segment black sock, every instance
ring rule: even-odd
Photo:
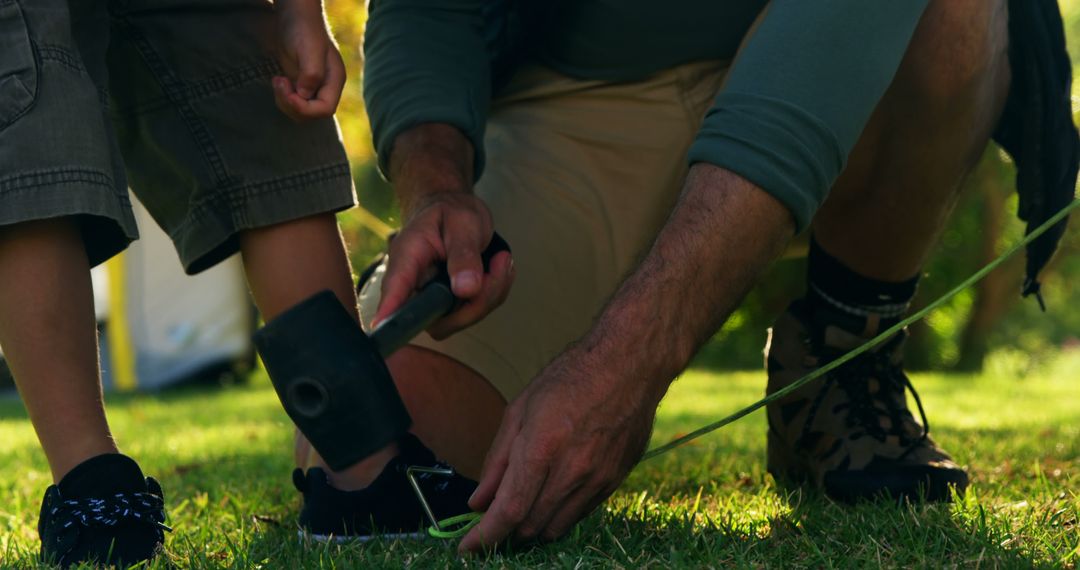
[[[901,282],[889,282],[872,279],[857,273],[824,250],[815,240],[811,238],[807,276],[808,280],[806,300],[816,320],[824,320],[854,332],[872,334],[896,323],[906,314],[917,287],[919,275]]]

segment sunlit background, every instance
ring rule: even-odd
[[[970,567],[1075,567],[1080,559],[1077,526],[1080,515],[1080,412],[1075,381],[1080,361],[1080,215],[1043,279],[1049,313],[1019,296],[1024,262],[1020,255],[914,327],[908,362],[926,371],[913,376],[933,423],[934,437],[971,471],[975,490],[948,508],[896,509],[887,504],[846,508],[810,494],[777,488],[766,474],[763,410],[635,470],[606,507],[563,542],[506,557],[466,562],[470,567]],[[315,545],[297,540],[295,522],[300,499],[289,481],[294,433],[264,372],[247,373],[255,362],[249,336],[255,325],[238,259],[187,281],[169,243],[146,216],[139,219],[144,238],[102,268],[107,284],[95,283],[110,423],[124,450],[164,485],[170,520],[169,556],[150,568],[445,568],[462,566],[453,548],[433,543],[386,541]],[[781,260],[667,395],[656,418],[653,446],[729,414],[762,397],[761,351],[766,327],[803,288],[805,259]],[[934,300],[1021,237],[1010,164],[992,147],[971,179],[921,285],[919,305]],[[361,40],[365,18],[361,0],[325,0],[350,76],[339,117],[362,207],[340,215],[357,273],[384,245],[386,236],[399,222],[391,191],[376,173],[360,88]],[[52,480],[35,433],[0,364],[0,568],[36,568],[38,512],[42,491]],[[1080,60],[1080,0],[1062,0],[1071,52]],[[161,390],[207,361],[211,386]],[[982,374],[944,373],[980,369]]]

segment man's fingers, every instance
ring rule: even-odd
[[[540,531],[538,537],[545,542],[550,542],[558,539],[565,535],[575,525],[591,513],[606,500],[614,490],[609,491],[606,487],[597,485],[591,482],[586,482],[575,491],[561,504],[544,529]]]
[[[519,434],[521,425],[519,410],[512,404],[506,410],[499,429],[485,459],[478,486],[468,501],[469,507],[473,510],[479,512],[487,510],[493,500],[505,474],[510,458],[513,443]]]
[[[385,275],[382,281],[380,302],[371,324],[374,326],[400,308],[419,286],[426,269],[433,263],[433,252],[426,248],[422,239],[410,239],[400,235],[392,244]]]
[[[491,258],[488,273],[484,275],[481,290],[477,295],[463,304],[449,315],[433,324],[428,330],[432,337],[438,340],[442,339],[477,322],[505,301],[513,284],[514,274],[512,258],[510,252],[501,252]]]
[[[395,269],[392,264],[388,265],[387,273],[382,282],[382,290],[379,304],[372,322],[373,327],[398,310],[413,293],[417,285],[419,272],[418,266],[414,263],[402,264]]]
[[[578,503],[572,505],[576,512],[587,504],[590,497],[594,495],[604,486],[599,475],[604,469],[601,451],[590,445],[582,446],[573,444],[572,428],[565,428],[566,432],[548,431],[548,439],[540,441],[533,446],[546,451],[552,459],[545,486],[526,518],[519,526],[516,533],[517,538],[526,541],[542,538],[542,532],[547,529],[554,518],[576,498]],[[585,497],[579,497],[581,489],[585,491]]]
[[[438,198],[416,210],[406,224],[407,228],[392,243],[387,270],[382,285],[382,297],[372,324],[376,325],[400,307],[427,279],[443,260],[454,296],[463,301],[460,305],[470,306],[469,311],[434,329],[433,334],[445,336],[479,319],[505,298],[508,276],[513,277],[508,254],[497,262],[495,279],[489,279],[485,274],[480,254],[492,237],[490,216],[480,201],[466,194],[441,193]]]
[[[480,254],[490,239],[490,233],[475,225],[472,218],[461,215],[451,215],[444,221],[443,238],[447,253],[447,268],[451,282],[451,288],[455,296],[464,300],[470,300],[481,291],[484,272]]]
[[[573,477],[560,476],[559,472],[564,466],[552,466],[545,485],[526,517],[518,526],[515,533],[517,539],[523,541],[531,541],[542,538],[542,533],[560,511],[562,507],[582,489],[584,483]]]
[[[525,446],[520,446],[513,454],[491,506],[482,517],[480,521],[465,537],[459,546],[460,552],[476,552],[496,545],[509,537],[532,510],[535,502],[545,482],[547,475],[547,463],[532,456],[532,451]]]
[[[516,276],[512,253],[507,251],[495,254],[491,259],[489,266],[490,288],[491,296],[487,299],[491,310],[505,302],[508,297]]]

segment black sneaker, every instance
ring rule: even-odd
[[[304,502],[299,518],[302,535],[318,540],[367,540],[377,536],[390,539],[419,538],[426,537],[428,528],[447,518],[471,512],[467,502],[478,484],[458,474],[449,466],[438,461],[432,452],[410,433],[399,442],[400,453],[367,488],[356,491],[342,491],[331,487],[324,469],[310,468],[305,475],[300,468],[293,472],[294,485],[303,495]]]
[[[41,556],[44,561],[65,567],[85,562],[93,562],[127,567],[152,558],[160,552],[164,543],[165,516],[161,486],[152,478],[145,478],[134,460],[119,454],[106,454],[89,459],[75,467],[56,485],[50,486],[44,495],[38,527],[41,543]]]

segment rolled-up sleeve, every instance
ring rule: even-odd
[[[485,0],[372,0],[365,37],[364,97],[381,170],[386,176],[394,139],[403,131],[423,123],[446,123],[459,128],[473,144],[476,158],[475,177],[479,177],[484,165],[483,134],[491,93],[491,73],[489,56],[483,33]]]
[[[689,161],[710,163],[731,170],[767,191],[790,209],[799,231],[807,227],[845,165],[849,155],[876,106],[895,75],[928,0],[773,0],[757,31],[741,51],[722,92],[717,96],[689,153]]]

